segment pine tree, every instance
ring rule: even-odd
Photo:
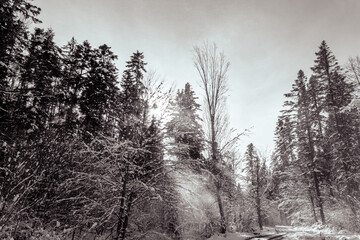
[[[174,102],[172,102],[172,111],[171,120],[167,124],[167,131],[168,135],[173,141],[173,146],[170,152],[177,157],[179,161],[184,163],[195,169],[199,169],[201,164],[203,145],[203,135],[199,121],[200,119],[197,113],[200,107],[200,105],[196,103],[195,93],[193,92],[189,83],[186,83],[185,88],[178,92]]]
[[[78,44],[76,40],[73,38],[62,48],[63,56],[63,69],[62,71],[63,79],[61,87],[63,94],[61,97],[64,106],[62,110],[59,114],[63,120],[65,126],[69,131],[73,132],[79,130],[80,118],[81,111],[80,110],[80,98],[86,84],[87,78],[87,74],[89,70],[89,64],[87,51],[86,44]]]
[[[312,112],[309,111],[310,107],[309,98],[306,86],[306,78],[303,71],[299,70],[298,77],[293,87],[293,93],[296,94],[297,100],[297,113],[298,118],[297,127],[296,131],[298,136],[298,153],[300,162],[305,160],[304,169],[308,169],[308,177],[311,183],[310,186],[310,190],[309,194],[312,205],[313,205],[312,194],[311,192],[314,191],[314,193],[319,211],[322,223],[325,224],[325,217],[323,207],[323,200],[320,187],[320,183],[319,174],[320,170],[317,162],[318,154],[316,150],[313,127],[313,117]],[[316,221],[316,215],[314,212],[314,217]]]
[[[251,142],[247,147],[247,150],[245,154],[245,159],[247,174],[247,178],[249,185],[250,196],[253,200],[257,215],[257,219],[260,230],[264,229],[263,228],[263,220],[264,216],[263,211],[263,196],[265,189],[267,181],[266,176],[266,167],[265,162],[261,160],[256,151],[254,146]]]
[[[299,194],[306,192],[310,201],[315,223],[317,220],[316,208],[318,208],[322,222],[324,223],[325,219],[323,207],[323,199],[320,184],[320,180],[319,152],[316,143],[315,119],[313,110],[311,111],[310,97],[307,87],[307,80],[303,72],[300,69],[298,76],[293,85],[290,93],[285,94],[287,99],[284,104],[285,110],[283,110],[276,130],[277,138],[276,144],[277,150],[275,153],[275,159],[278,158],[277,162],[278,164],[275,169],[275,175],[277,182],[280,179],[289,183],[295,184],[291,174],[296,174],[299,179],[301,179],[302,186],[296,186],[300,190]],[[291,189],[288,189],[286,185],[279,184],[280,197],[286,197],[287,194],[291,193]],[[292,189],[294,195],[297,189]]]
[[[127,62],[126,69],[123,74],[121,84],[122,89],[120,97],[120,101],[122,112],[122,116],[120,117],[122,126],[122,131],[120,134],[122,138],[127,139],[136,138],[136,134],[137,128],[141,127],[141,123],[144,122],[146,116],[143,114],[147,106],[145,106],[144,101],[141,96],[145,90],[144,85],[142,81],[144,76],[146,63],[143,61],[144,55],[138,51],[131,56],[131,60]]]
[[[128,225],[128,219],[134,199],[137,197],[137,193],[132,191],[127,185],[133,181],[140,180],[140,181],[151,178],[153,176],[146,176],[149,172],[145,169],[149,166],[147,160],[144,156],[151,153],[144,149],[146,128],[146,124],[144,121],[147,117],[142,115],[147,107],[145,105],[142,96],[144,90],[143,79],[146,63],[143,61],[144,55],[138,51],[131,56],[131,60],[127,62],[126,69],[123,74],[122,80],[120,84],[122,88],[120,94],[121,112],[119,118],[119,140],[122,141],[129,142],[130,146],[133,150],[129,152],[126,157],[126,161],[124,165],[124,174],[122,180],[123,189],[122,190],[122,197],[120,202],[116,233],[113,239],[124,239]]]
[[[356,160],[358,155],[357,151],[358,147],[357,141],[352,141],[357,138],[354,134],[355,123],[353,117],[348,111],[342,111],[351,102],[354,89],[353,84],[347,82],[342,70],[338,64],[335,57],[324,40],[320,46],[316,56],[315,64],[312,68],[315,76],[324,87],[325,103],[325,111],[328,115],[327,120],[327,124],[324,135],[332,145],[333,150],[332,153],[332,172],[338,175],[335,180],[339,189],[344,189],[340,194],[345,197],[345,200],[350,207],[354,215],[356,216],[355,204],[351,197],[358,192],[359,184],[353,177],[354,172],[358,171],[358,165]]]
[[[297,171],[294,166],[297,161],[296,154],[296,136],[294,124],[295,124],[291,115],[289,111],[284,110],[281,116],[278,117],[278,119],[275,131],[275,148],[274,152],[272,156],[272,164],[273,168],[271,182],[272,180],[270,197],[277,200],[281,203],[283,199],[287,199],[288,192],[292,192],[291,188],[293,179],[291,176],[297,175]],[[281,218],[282,223],[287,223],[287,219],[286,212],[291,212],[287,205],[285,210],[281,208],[283,207],[279,207]]]
[[[285,108],[279,118],[276,129],[276,147],[273,159],[275,165],[273,171],[273,189],[280,201],[280,209],[287,210],[288,217],[297,216],[293,213],[303,212],[306,216],[312,213],[315,223],[320,216],[321,223],[325,223],[325,213],[324,206],[331,208],[335,206],[342,206],[345,202],[352,212],[352,218],[357,219],[359,184],[355,177],[359,170],[358,158],[359,154],[359,118],[358,111],[352,103],[354,96],[354,79],[351,83],[344,75],[335,58],[324,40],[320,46],[316,56],[315,64],[312,68],[313,74],[308,81],[304,74],[300,70],[290,93],[286,94],[287,99],[284,104]],[[311,211],[309,207],[304,208],[304,199],[308,202],[306,206],[310,203]],[[307,200],[303,198],[307,195]]]
[[[31,20],[31,22],[37,23],[42,22],[35,17],[40,13],[40,8],[37,7],[31,4],[29,0],[2,0],[0,7],[0,58],[0,89],[4,90],[0,94],[0,100],[5,101],[5,90],[9,90],[12,84],[13,79],[17,74],[18,69],[23,61],[23,53],[27,43],[28,29],[26,23],[27,20]]]
[[[279,169],[283,169],[296,160],[295,157],[295,143],[296,139],[294,129],[294,123],[288,115],[284,114],[279,117],[276,127],[275,134],[275,145],[276,147],[275,152],[277,157],[275,163]]]
[[[26,130],[33,131],[41,131],[47,128],[58,112],[57,87],[61,78],[61,61],[60,56],[61,50],[53,41],[54,34],[51,29],[46,31],[42,29],[36,28],[33,34],[30,42],[29,53],[25,60],[24,70],[20,82],[20,91],[21,93],[18,100],[19,108],[27,106],[24,110],[26,115],[23,121],[27,121],[28,119],[32,119],[31,122],[23,125],[30,125]]]
[[[22,71],[26,52],[29,42],[29,31],[27,26],[27,22],[40,23],[41,21],[35,17],[40,13],[40,8],[33,5],[27,0],[21,0],[17,1],[11,0],[2,0],[0,6],[0,88],[0,142],[1,146],[5,142],[9,143],[16,140],[16,129],[18,125],[17,118],[15,111],[17,111],[16,101],[20,93],[18,88],[19,76]]]
[[[320,173],[321,180],[325,182],[329,189],[329,193],[330,197],[334,197],[333,184],[332,164],[331,147],[331,143],[324,138],[326,122],[326,118],[324,114],[326,104],[325,99],[324,88],[325,86],[319,82],[317,77],[311,76],[309,80],[307,85],[307,89],[309,105],[313,120],[314,138],[315,145],[317,146],[318,152],[318,156],[317,160],[319,165],[319,170],[321,170],[321,175]]]
[[[93,49],[88,42],[84,42],[83,46],[85,55],[84,57],[88,65],[88,70],[79,101],[81,112],[84,116],[82,122],[84,133],[84,137],[88,140],[100,133],[104,134],[108,127],[111,129],[108,125],[113,113],[112,109],[114,109],[118,100],[117,75],[117,70],[114,64],[114,60],[118,58],[113,53],[107,45],[101,45],[98,49]]]

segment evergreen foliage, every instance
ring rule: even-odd
[[[202,150],[203,152],[203,134],[202,129],[199,123],[201,120],[197,112],[199,111],[200,105],[195,101],[197,98],[189,83],[186,83],[185,88],[180,91],[178,91],[176,97],[171,106],[172,108],[171,120],[167,124],[167,134],[171,139],[172,143],[171,153],[178,158],[179,161],[189,166],[195,170],[205,166],[201,166],[203,162]]]
[[[353,102],[355,81],[347,78],[327,44],[324,40],[316,53],[315,65],[311,69],[313,74],[308,80],[301,69],[290,93],[285,95],[287,99],[284,104],[285,108],[280,116],[276,130],[276,150],[274,154],[274,175],[273,179],[274,189],[280,202],[280,207],[288,206],[290,194],[295,195],[304,200],[304,204],[299,205],[300,201],[292,205],[294,210],[287,209],[287,218],[295,219],[300,206],[307,206],[307,214],[314,220],[306,222],[317,222],[321,220],[322,224],[335,221],[331,217],[331,211],[345,204],[351,213],[351,218],[355,219],[353,225],[359,227],[357,215],[359,205],[358,200],[359,181],[356,175],[359,171],[358,163],[359,157],[359,143],[358,139],[359,113],[355,106],[351,104]],[[301,185],[296,185],[291,175],[296,174],[301,181]],[[291,188],[283,187],[291,184]]]
[[[267,175],[266,164],[264,160],[261,160],[257,153],[253,144],[252,143],[247,146],[247,150],[245,153],[245,160],[247,175],[247,182],[249,182],[249,196],[251,199],[256,210],[257,220],[260,230],[264,229],[263,228],[264,220],[264,195],[266,190],[267,182]]]
[[[41,229],[53,229],[73,239],[81,239],[96,235],[108,236],[114,239],[124,239],[130,235],[141,234],[134,224],[141,225],[139,219],[142,214],[151,210],[147,206],[148,202],[159,208],[152,212],[158,216],[156,224],[151,226],[141,226],[146,232],[157,231],[161,234],[176,235],[176,194],[173,181],[165,162],[164,156],[163,135],[160,121],[149,115],[150,110],[143,81],[146,72],[143,52],[136,51],[127,63],[120,82],[114,62],[117,57],[106,44],[94,49],[87,40],[80,44],[73,38],[62,48],[54,44],[54,31],[37,28],[30,35],[25,24],[25,19],[31,19],[36,23],[40,9],[25,1],[3,1],[1,8],[1,57],[0,61],[1,93],[1,114],[0,207],[0,238],[29,239]],[[172,227],[159,223],[166,218],[172,223]]]
[[[250,143],[243,159],[246,175],[239,185],[239,160],[236,143],[241,134],[230,140],[226,110],[227,72],[230,64],[223,54],[218,52],[215,44],[194,48],[194,62],[205,91],[204,118],[199,118],[200,106],[189,82],[177,92],[170,104],[170,118],[165,122],[152,112],[157,104],[168,99],[171,91],[162,91],[163,81],[159,85],[147,71],[144,54],[139,51],[133,52],[120,75],[115,65],[117,58],[108,45],[92,46],[87,40],[80,44],[73,38],[62,48],[55,43],[53,30],[37,28],[30,30],[27,23],[38,23],[39,8],[31,4],[32,0],[1,0],[0,7],[0,239],[7,239],[141,239],[206,239],[217,232],[238,231],[251,231],[255,224],[261,228],[270,223],[275,211],[280,213],[279,223],[308,224],[319,223],[360,229],[358,216],[360,204],[360,159],[359,58],[350,59],[347,73],[342,69],[325,41],[320,44],[309,80],[300,69],[290,92],[285,95],[286,101],[276,124],[275,147],[269,167],[264,157]],[[344,223],[340,223],[335,214],[343,215]],[[190,187],[189,193],[185,193],[185,186]]]

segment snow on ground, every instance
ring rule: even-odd
[[[327,228],[313,227],[315,226],[309,227],[299,227],[281,226],[277,226],[274,228],[265,227],[263,231],[261,231],[261,235],[274,234],[286,233],[284,240],[360,240],[360,235],[342,231],[338,232],[332,229]],[[209,240],[244,240],[255,235],[248,233],[228,233],[226,234],[217,234],[211,237]]]
[[[228,233],[226,234],[217,234],[212,236],[209,240],[244,240],[248,238],[253,236],[252,234],[246,233]]]
[[[329,234],[319,234],[303,232],[298,232],[296,233],[291,233],[287,234],[285,239],[288,240],[360,240],[360,235],[349,235]]]

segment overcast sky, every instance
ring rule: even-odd
[[[225,0],[47,0],[35,0],[34,4],[42,8],[40,18],[43,22],[40,26],[44,28],[52,28],[55,33],[55,40],[61,46],[73,37],[79,42],[87,40],[95,47],[105,43],[110,46],[119,58],[117,65],[121,73],[132,52],[138,50],[144,53],[148,68],[154,70],[169,82],[174,82],[178,88],[183,88],[186,82],[190,82],[199,97],[203,96],[198,86],[199,78],[192,62],[192,49],[194,45],[199,45],[206,41],[215,42],[231,62],[228,77],[229,88],[228,109],[232,126],[240,131],[253,126],[252,134],[241,141],[244,148],[251,141],[260,149],[272,150],[275,125],[284,99],[283,94],[289,91],[292,83],[301,68],[309,77],[315,54],[322,39],[326,41],[341,64],[345,63],[350,56],[360,55],[360,0],[354,0]]]

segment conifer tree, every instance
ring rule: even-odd
[[[124,239],[125,237],[128,224],[128,219],[134,199],[138,197],[136,193],[128,187],[129,183],[135,180],[143,181],[152,177],[147,175],[149,172],[145,169],[150,166],[151,159],[146,159],[144,154],[151,154],[144,149],[146,138],[145,134],[147,129],[145,121],[146,117],[143,114],[148,106],[145,106],[142,96],[144,90],[143,80],[146,63],[143,61],[144,55],[138,51],[132,55],[130,61],[127,62],[126,69],[123,74],[122,80],[120,84],[122,88],[120,94],[121,111],[119,119],[119,136],[121,141],[128,141],[132,149],[131,154],[127,154],[124,169],[124,173],[122,179],[123,184],[122,195],[119,208],[119,215],[116,233],[113,239]]]
[[[333,179],[332,168],[331,143],[324,138],[326,122],[326,117],[324,116],[325,106],[326,105],[324,91],[324,85],[319,82],[317,77],[311,76],[307,84],[307,93],[309,104],[309,109],[311,112],[312,118],[313,120],[314,142],[317,147],[318,151],[318,155],[317,160],[319,167],[321,180],[328,186],[329,192],[330,197],[334,197],[333,186]]]
[[[28,20],[35,23],[42,22],[35,17],[40,13],[40,8],[37,7],[31,4],[29,0],[3,0],[0,5],[0,59],[0,90],[1,88],[0,97],[1,111],[4,111],[6,105],[4,101],[8,99],[9,96],[7,91],[14,87],[15,78],[16,78],[23,62],[24,55],[24,51],[28,43],[28,30],[26,22]],[[2,113],[1,116],[5,116]]]
[[[190,84],[186,82],[185,89],[178,91],[175,99],[172,103],[172,111],[171,120],[167,124],[167,129],[168,135],[173,141],[173,146],[170,152],[175,155],[180,162],[187,163],[191,167],[198,170],[201,166],[203,145],[202,141],[203,135],[199,121],[200,119],[197,113],[200,106],[196,101],[195,94],[191,88]]]
[[[88,52],[87,43],[80,44],[73,38],[62,48],[63,56],[63,67],[62,71],[63,79],[61,88],[63,92],[62,98],[64,106],[62,110],[59,114],[62,116],[64,123],[65,127],[72,131],[79,130],[81,110],[80,109],[80,99],[86,85],[87,78],[87,74],[89,71],[89,56]]]
[[[294,123],[290,116],[283,114],[278,119],[275,132],[275,148],[276,146],[275,152],[277,157],[275,164],[279,169],[283,169],[296,160],[295,157],[295,143],[296,139],[294,129]]]
[[[274,152],[272,158],[272,176],[271,180],[272,182],[270,191],[273,199],[277,200],[281,203],[283,199],[287,197],[289,192],[293,192],[291,188],[293,179],[294,178],[290,177],[296,175],[297,170],[294,166],[297,160],[296,155],[296,134],[294,130],[294,122],[290,112],[288,110],[284,110],[278,118],[275,131],[275,147]],[[284,210],[283,204],[278,204],[282,206],[279,208],[282,222],[287,224],[287,219],[286,212],[290,212],[287,205]]]
[[[256,151],[254,146],[251,142],[247,147],[247,151],[245,153],[245,159],[247,174],[248,174],[247,178],[249,185],[250,196],[253,200],[256,211],[258,224],[261,231],[263,228],[263,196],[265,189],[267,181],[266,171],[266,167],[265,162],[261,161],[261,160]]]
[[[297,114],[298,118],[297,127],[296,131],[298,136],[298,151],[299,161],[304,161],[304,169],[308,169],[308,177],[311,183],[309,193],[311,202],[313,205],[312,195],[311,190],[313,190],[319,211],[322,223],[325,224],[325,217],[323,207],[323,200],[321,192],[320,185],[319,172],[320,172],[317,159],[318,157],[318,153],[316,150],[313,127],[313,117],[312,112],[309,111],[310,107],[309,98],[306,86],[306,82],[307,80],[303,72],[304,71],[299,70],[298,77],[293,87],[293,94],[296,94],[297,100]],[[316,215],[314,212],[314,217],[316,221]]]
[[[36,28],[30,41],[29,54],[26,58],[24,68],[24,72],[21,78],[21,92],[25,93],[19,96],[22,98],[26,95],[25,99],[19,100],[22,106],[29,106],[27,109],[27,117],[32,119],[31,128],[26,130],[45,130],[58,112],[57,87],[61,79],[61,68],[60,49],[53,41],[54,34],[51,29],[46,31],[42,29]]]
[[[118,58],[113,53],[107,45],[101,45],[98,49],[92,49],[89,43],[84,42],[85,58],[88,62],[88,70],[79,102],[80,108],[84,116],[82,122],[83,127],[84,129],[85,139],[91,138],[91,135],[97,135],[98,132],[105,133],[105,132],[109,118],[113,112],[108,112],[112,110],[117,102],[118,87],[116,86],[117,82],[117,70],[114,64],[114,60]]]
[[[126,69],[123,74],[121,83],[120,84],[122,88],[120,98],[120,102],[122,110],[122,116],[120,117],[122,126],[121,136],[126,139],[136,138],[137,128],[141,128],[141,124],[146,116],[141,117],[145,110],[144,102],[141,96],[145,90],[144,85],[142,81],[144,76],[146,63],[143,61],[144,55],[138,51],[131,56],[131,60],[127,62]]]
[[[354,172],[358,171],[357,156],[358,142],[353,140],[357,138],[353,135],[356,123],[349,111],[342,111],[351,102],[354,89],[353,84],[349,83],[346,79],[334,56],[324,40],[320,46],[316,56],[315,64],[312,68],[315,76],[324,87],[325,105],[325,111],[328,115],[324,134],[333,147],[331,159],[332,172],[337,174],[335,180],[339,188],[344,190],[340,192],[341,196],[345,196],[345,200],[351,209],[356,217],[355,203],[352,199],[359,189],[359,184],[353,177]]]
[[[303,72],[300,69],[298,76],[293,85],[290,93],[285,94],[287,99],[284,104],[285,110],[282,111],[283,114],[280,119],[286,120],[286,122],[280,121],[276,129],[277,137],[276,145],[277,149],[275,156],[280,160],[284,158],[277,167],[275,177],[281,178],[288,183],[280,187],[282,197],[290,192],[296,193],[296,189],[288,189],[286,185],[288,185],[295,180],[289,173],[295,174],[301,181],[303,186],[296,186],[300,190],[299,194],[306,192],[310,202],[313,216],[316,223],[317,217],[316,209],[319,209],[319,213],[323,224],[325,221],[323,206],[323,199],[321,191],[320,182],[319,148],[316,144],[315,120],[314,113],[311,109],[310,102],[311,99],[307,87],[307,80]],[[286,161],[284,166],[284,161]]]

